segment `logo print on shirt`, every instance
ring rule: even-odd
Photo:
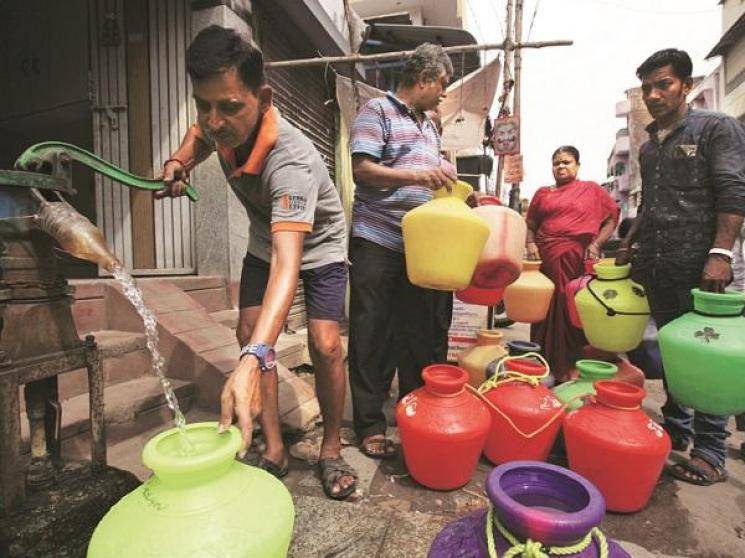
[[[288,210],[301,211],[305,210],[307,201],[304,196],[296,195],[285,195],[279,198],[279,205],[281,209]]]

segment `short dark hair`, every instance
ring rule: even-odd
[[[642,79],[651,72],[660,68],[670,65],[675,75],[679,78],[684,81],[690,78],[693,70],[691,58],[686,51],[673,48],[659,50],[650,56],[636,69],[636,74],[639,79]]]
[[[215,25],[211,25],[199,32],[187,49],[186,58],[187,71],[192,80],[199,81],[214,77],[232,68],[236,68],[241,80],[246,87],[255,92],[264,82],[263,59],[261,51],[249,43],[237,31]]]
[[[571,145],[564,145],[557,148],[553,153],[551,158],[552,160],[560,153],[566,153],[572,156],[579,165],[580,161],[580,155],[579,150],[575,147]]]

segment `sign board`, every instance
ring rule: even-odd
[[[499,118],[495,120],[493,125],[492,144],[495,154],[500,156],[503,155],[516,154],[520,152],[520,118],[514,117]]]
[[[484,306],[467,304],[454,297],[453,304],[452,322],[448,334],[448,349],[447,360],[451,362],[455,362],[459,353],[475,345],[477,330],[487,327],[488,307]]]
[[[504,181],[508,184],[515,184],[523,181],[523,159],[521,154],[516,154],[514,155],[507,155],[504,159]]]

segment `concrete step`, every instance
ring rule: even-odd
[[[100,349],[105,385],[112,385],[139,378],[150,373],[151,366],[151,357],[146,345],[146,336],[141,333],[127,331],[106,330],[92,332]],[[59,396],[62,401],[88,392],[87,372],[84,368],[59,375]]]
[[[232,309],[223,310],[210,313],[210,316],[216,321],[221,324],[234,330],[237,328],[239,316],[239,310],[236,308],[230,308]]]
[[[166,403],[159,379],[153,376],[147,376],[107,386],[104,393],[105,411],[107,430],[107,440],[112,441],[122,440],[163,424],[169,426],[173,415]],[[61,438],[67,440],[90,430],[88,393],[62,401],[62,413]],[[192,382],[170,379],[182,412],[188,411],[196,398],[196,387]],[[25,411],[21,416],[22,443],[24,447],[24,451],[28,451],[29,426]]]

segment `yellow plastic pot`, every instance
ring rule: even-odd
[[[536,323],[543,321],[547,315],[555,287],[553,282],[540,271],[541,261],[524,261],[522,273],[517,280],[506,288],[504,294],[504,300],[507,317],[515,322]]]
[[[616,266],[611,263],[599,263],[595,265],[596,277],[575,295],[575,302],[585,334],[591,346],[608,352],[624,352],[634,349],[641,343],[650,313],[649,305],[643,287],[630,279],[631,271],[630,265]]]
[[[458,355],[458,365],[467,371],[469,376],[469,384],[474,387],[479,387],[486,379],[486,367],[495,360],[507,356],[507,350],[502,346],[503,336],[501,332],[487,329],[482,329],[477,332],[477,340],[476,345],[465,350]]]
[[[470,185],[458,180],[450,193],[444,188],[434,191],[434,199],[408,212],[402,219],[402,228],[408,279],[415,285],[425,288],[450,291],[463,289],[469,284],[483,247],[489,235],[489,225],[465,204],[465,199],[474,191]]]

